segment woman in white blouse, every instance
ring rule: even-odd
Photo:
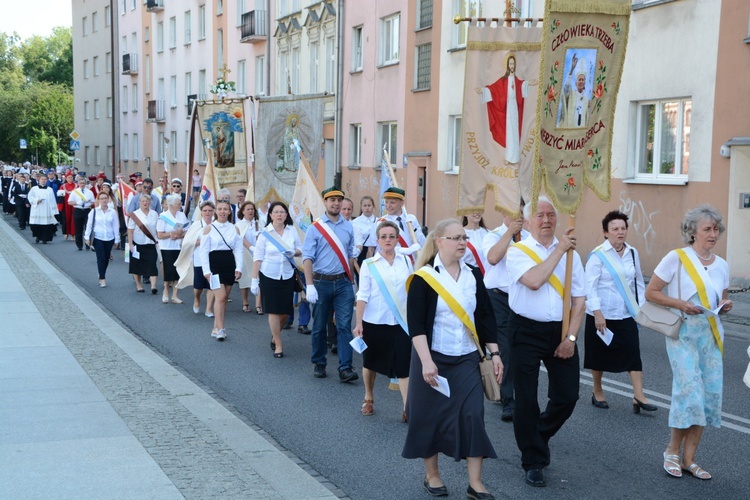
[[[640,353],[638,327],[634,319],[640,306],[645,300],[645,287],[637,250],[626,243],[628,227],[628,216],[618,211],[611,211],[601,220],[605,242],[594,250],[589,257],[585,270],[589,293],[586,302],[585,345],[584,367],[592,371],[593,382],[592,405],[603,410],[609,408],[601,384],[603,372],[617,373],[627,371],[630,376],[633,388],[633,411],[639,414],[641,409],[647,411],[656,411],[657,407],[648,403],[643,391],[642,364]],[[614,335],[608,340],[609,332]]]
[[[158,215],[155,210],[151,210],[152,195],[143,193],[139,199],[139,209],[131,213],[130,217],[127,223],[128,231],[128,240],[131,244],[130,254],[129,273],[133,275],[138,293],[144,293],[141,276],[150,276],[151,291],[154,295],[158,293],[156,278],[158,274],[157,265],[156,232],[156,226]]]
[[[234,283],[242,277],[243,257],[243,250],[242,239],[237,228],[228,221],[231,211],[231,207],[228,201],[218,201],[215,206],[216,221],[205,228],[200,243],[201,266],[205,277],[211,284],[211,278],[219,281],[218,288],[215,283],[211,286],[214,293],[214,326],[211,336],[222,342],[226,338],[225,325],[225,316],[227,299]]]
[[[380,250],[371,258],[364,261],[360,270],[360,279],[356,305],[356,325],[353,331],[353,336],[362,337],[368,347],[363,353],[363,377],[365,388],[365,394],[361,412],[365,416],[373,415],[374,411],[373,389],[377,373],[397,379],[403,402],[402,422],[407,422],[405,408],[408,390],[409,370],[411,355],[411,340],[405,329],[406,280],[413,270],[410,260],[405,256],[396,255],[395,248],[398,244],[399,227],[394,223],[387,220],[377,225],[376,234]]]
[[[213,318],[213,293],[208,282],[205,278],[202,270],[200,258],[200,239],[206,227],[212,223],[214,219],[215,204],[209,200],[200,204],[200,219],[191,224],[183,239],[180,255],[175,264],[180,277],[177,288],[183,288],[192,285],[194,294],[193,312],[199,315],[202,292],[206,289],[207,303],[205,313],[206,317]]]
[[[257,295],[258,291],[262,290],[263,309],[268,316],[269,327],[272,334],[271,347],[274,351],[274,357],[283,358],[283,348],[281,338],[281,330],[289,314],[293,313],[294,275],[293,258],[301,255],[301,242],[286,205],[278,200],[269,206],[269,215],[271,222],[258,236],[254,251],[253,277],[250,291]]]
[[[157,222],[157,235],[162,256],[164,287],[162,299],[163,304],[169,302],[170,288],[172,292],[171,303],[182,305],[183,301],[179,299],[176,285],[180,278],[176,268],[175,263],[180,253],[182,242],[187,230],[189,223],[184,213],[180,211],[181,205],[181,196],[177,194],[171,194],[165,197],[167,210],[161,213]]]
[[[485,225],[483,218],[483,212],[479,211],[462,217],[462,225],[469,239],[467,243],[467,250],[464,255],[464,262],[475,267],[479,268],[483,275],[487,266],[486,258],[483,252],[483,247],[482,242],[485,235],[489,232]]]
[[[360,205],[361,214],[351,221],[354,229],[355,239],[355,245],[360,252],[356,262],[360,268],[366,257],[368,246],[368,241],[371,236],[372,229],[377,219],[373,212],[374,208],[374,201],[371,196],[367,195],[361,198]]]
[[[106,271],[110,261],[111,251],[113,247],[118,248],[120,243],[119,220],[116,211],[109,207],[110,197],[107,193],[102,192],[97,196],[98,206],[91,210],[88,216],[84,237],[86,244],[93,247],[96,253],[100,287],[106,287]]]
[[[255,205],[252,201],[245,201],[239,207],[238,212],[242,217],[237,221],[236,225],[240,232],[240,235],[243,239],[243,245],[245,249],[244,256],[244,263],[243,276],[239,283],[243,304],[242,309],[244,313],[249,313],[251,310],[249,302],[249,293],[252,280],[252,270],[253,262],[252,255],[259,230],[259,227]],[[259,297],[256,296],[256,309],[260,306]]]

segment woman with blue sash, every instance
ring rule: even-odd
[[[406,311],[406,280],[413,270],[411,263],[406,256],[398,255],[395,251],[398,241],[399,228],[394,222],[384,221],[376,227],[376,236],[380,251],[371,258],[364,261],[360,269],[360,281],[356,305],[356,325],[353,331],[354,337],[362,337],[368,348],[363,351],[363,377],[365,388],[365,395],[361,410],[364,416],[373,415],[373,391],[377,373],[397,379],[403,402],[402,421],[406,422],[405,406],[407,397],[411,351],[411,340],[408,334]]]
[[[590,254],[585,270],[589,292],[586,301],[585,344],[584,368],[592,370],[593,383],[592,404],[595,408],[608,409],[609,405],[603,393],[602,384],[603,372],[617,373],[628,371],[633,388],[633,412],[654,411],[658,408],[648,403],[643,391],[642,366],[639,343],[639,331],[635,319],[640,306],[645,300],[645,286],[637,250],[626,243],[628,227],[628,216],[618,211],[611,211],[601,220],[605,241]]]

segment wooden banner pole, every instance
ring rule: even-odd
[[[566,265],[563,300],[563,311],[562,324],[561,341],[565,339],[568,333],[568,329],[570,324],[571,306],[571,289],[572,279],[573,257],[574,249],[569,249],[566,253]],[[575,213],[569,215],[569,228],[575,229]],[[571,236],[575,234],[575,231],[572,231]]]

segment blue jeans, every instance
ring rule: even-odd
[[[344,277],[334,281],[314,280],[314,284],[318,294],[318,300],[314,305],[313,313],[312,344],[312,354],[311,359],[312,363],[326,365],[327,343],[327,329],[328,311],[333,310],[336,314],[336,324],[338,336],[337,346],[339,361],[339,371],[352,368],[353,349],[349,343],[352,339],[351,325],[355,295],[351,281]]]

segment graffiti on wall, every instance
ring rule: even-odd
[[[656,236],[657,235],[652,222],[652,218],[660,212],[656,211],[649,212],[645,207],[642,200],[636,201],[627,196],[624,190],[621,190],[619,197],[621,203],[618,210],[627,215],[630,221],[630,226],[634,232],[638,234],[645,241],[645,250],[647,254],[651,254]]]

